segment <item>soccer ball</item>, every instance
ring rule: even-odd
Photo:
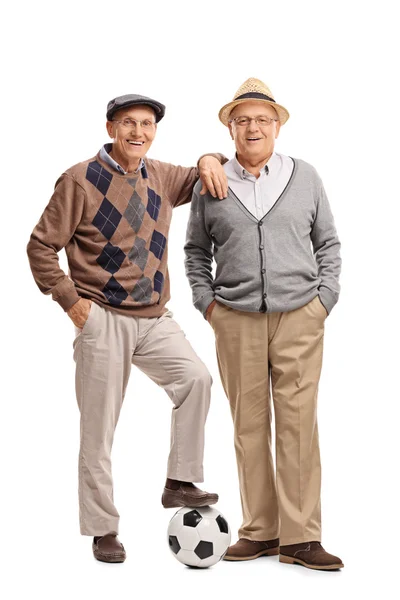
[[[222,514],[217,510],[211,507],[193,508],[185,507],[177,511],[170,521],[168,529],[168,540],[170,549],[176,559],[187,566],[204,568],[214,565],[222,559],[230,545],[231,535],[228,523]]]

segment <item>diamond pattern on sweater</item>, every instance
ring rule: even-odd
[[[161,203],[161,198],[155,191],[148,187],[148,198],[147,211],[152,219],[157,221],[160,209]]]
[[[92,224],[96,226],[105,237],[110,240],[118,226],[120,221],[122,217],[121,213],[111,204],[107,198],[104,199],[92,222]]]
[[[164,277],[162,273],[163,272],[158,271],[155,273],[154,280],[154,291],[158,292],[161,295],[164,283]]]
[[[128,294],[124,288],[120,285],[116,279],[112,276],[102,290],[102,292],[108,300],[110,304],[118,306],[127,298]]]
[[[136,237],[134,245],[129,252],[128,255],[130,261],[138,265],[143,272],[147,262],[149,251],[145,247],[146,241],[140,237]]]
[[[101,254],[97,259],[97,263],[104,269],[108,271],[113,274],[119,270],[125,258],[125,253],[117,246],[113,246],[109,241],[104,248]]]
[[[113,177],[111,173],[110,173],[100,165],[97,161],[92,161],[94,162],[89,163],[86,173],[86,179],[91,183],[105,196],[107,192]]]
[[[143,275],[139,280],[130,294],[134,301],[144,303],[150,303],[153,290],[151,280]]]
[[[159,231],[154,230],[151,241],[150,247],[150,251],[153,252],[156,257],[161,260],[165,250],[167,240]]]
[[[141,200],[140,196],[139,196],[135,190],[130,199],[127,207],[124,213],[124,217],[125,217],[132,228],[137,234],[142,224],[144,215],[146,211],[146,209]]]

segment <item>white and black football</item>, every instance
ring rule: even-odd
[[[177,511],[170,521],[168,529],[168,541],[171,552],[178,561],[190,567],[206,568],[215,564],[223,558],[230,544],[231,532],[227,521],[220,511],[212,507],[194,508],[185,507]]]

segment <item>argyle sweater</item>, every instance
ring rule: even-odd
[[[146,158],[145,165],[138,173],[124,175],[112,170],[98,155],[72,167],[58,178],[53,194],[30,238],[27,251],[32,272],[39,289],[45,294],[49,294],[66,311],[82,297],[90,299],[102,306],[122,314],[145,317],[157,317],[165,312],[165,305],[171,297],[167,264],[168,246],[168,235],[173,208],[191,201],[193,187],[199,175],[198,169],[181,167]],[[63,247],[66,251],[70,277],[59,266],[58,253]],[[227,159],[221,155],[214,154],[222,162]]]

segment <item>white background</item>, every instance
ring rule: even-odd
[[[1,289],[2,310],[1,513],[0,540],[3,598],[183,598],[286,598],[395,597],[398,592],[398,511],[399,363],[398,140],[399,136],[398,37],[395,2],[189,2],[17,2],[7,9],[2,26],[2,149]],[[219,151],[231,158],[234,149],[227,130],[217,119],[218,110],[250,75],[262,79],[292,115],[278,139],[277,151],[312,162],[324,181],[342,244],[343,271],[341,299],[326,322],[324,365],[319,398],[319,418],[323,473],[323,545],[346,563],[343,572],[324,573],[278,563],[277,557],[244,563],[221,563],[206,571],[189,570],[172,558],[165,540],[167,524],[175,511],[165,511],[160,504],[169,442],[170,400],[137,370],[133,370],[115,439],[113,458],[116,503],[121,515],[120,535],[129,556],[123,565],[100,564],[92,558],[91,539],[79,535],[77,489],[79,415],[74,393],[73,325],[57,304],[39,293],[30,272],[25,249],[31,232],[50,197],[56,179],[67,167],[93,156],[106,140],[105,113],[107,101],[119,94],[140,93],[157,98],[168,107],[149,156],[189,167],[206,151]],[[192,306],[190,289],[184,274],[183,249],[189,206],[175,210],[169,243],[172,298],[169,307],[215,379],[208,422],[205,461],[205,489],[220,492],[219,507],[231,524],[234,541],[241,517],[230,413],[218,376],[212,329]]]

